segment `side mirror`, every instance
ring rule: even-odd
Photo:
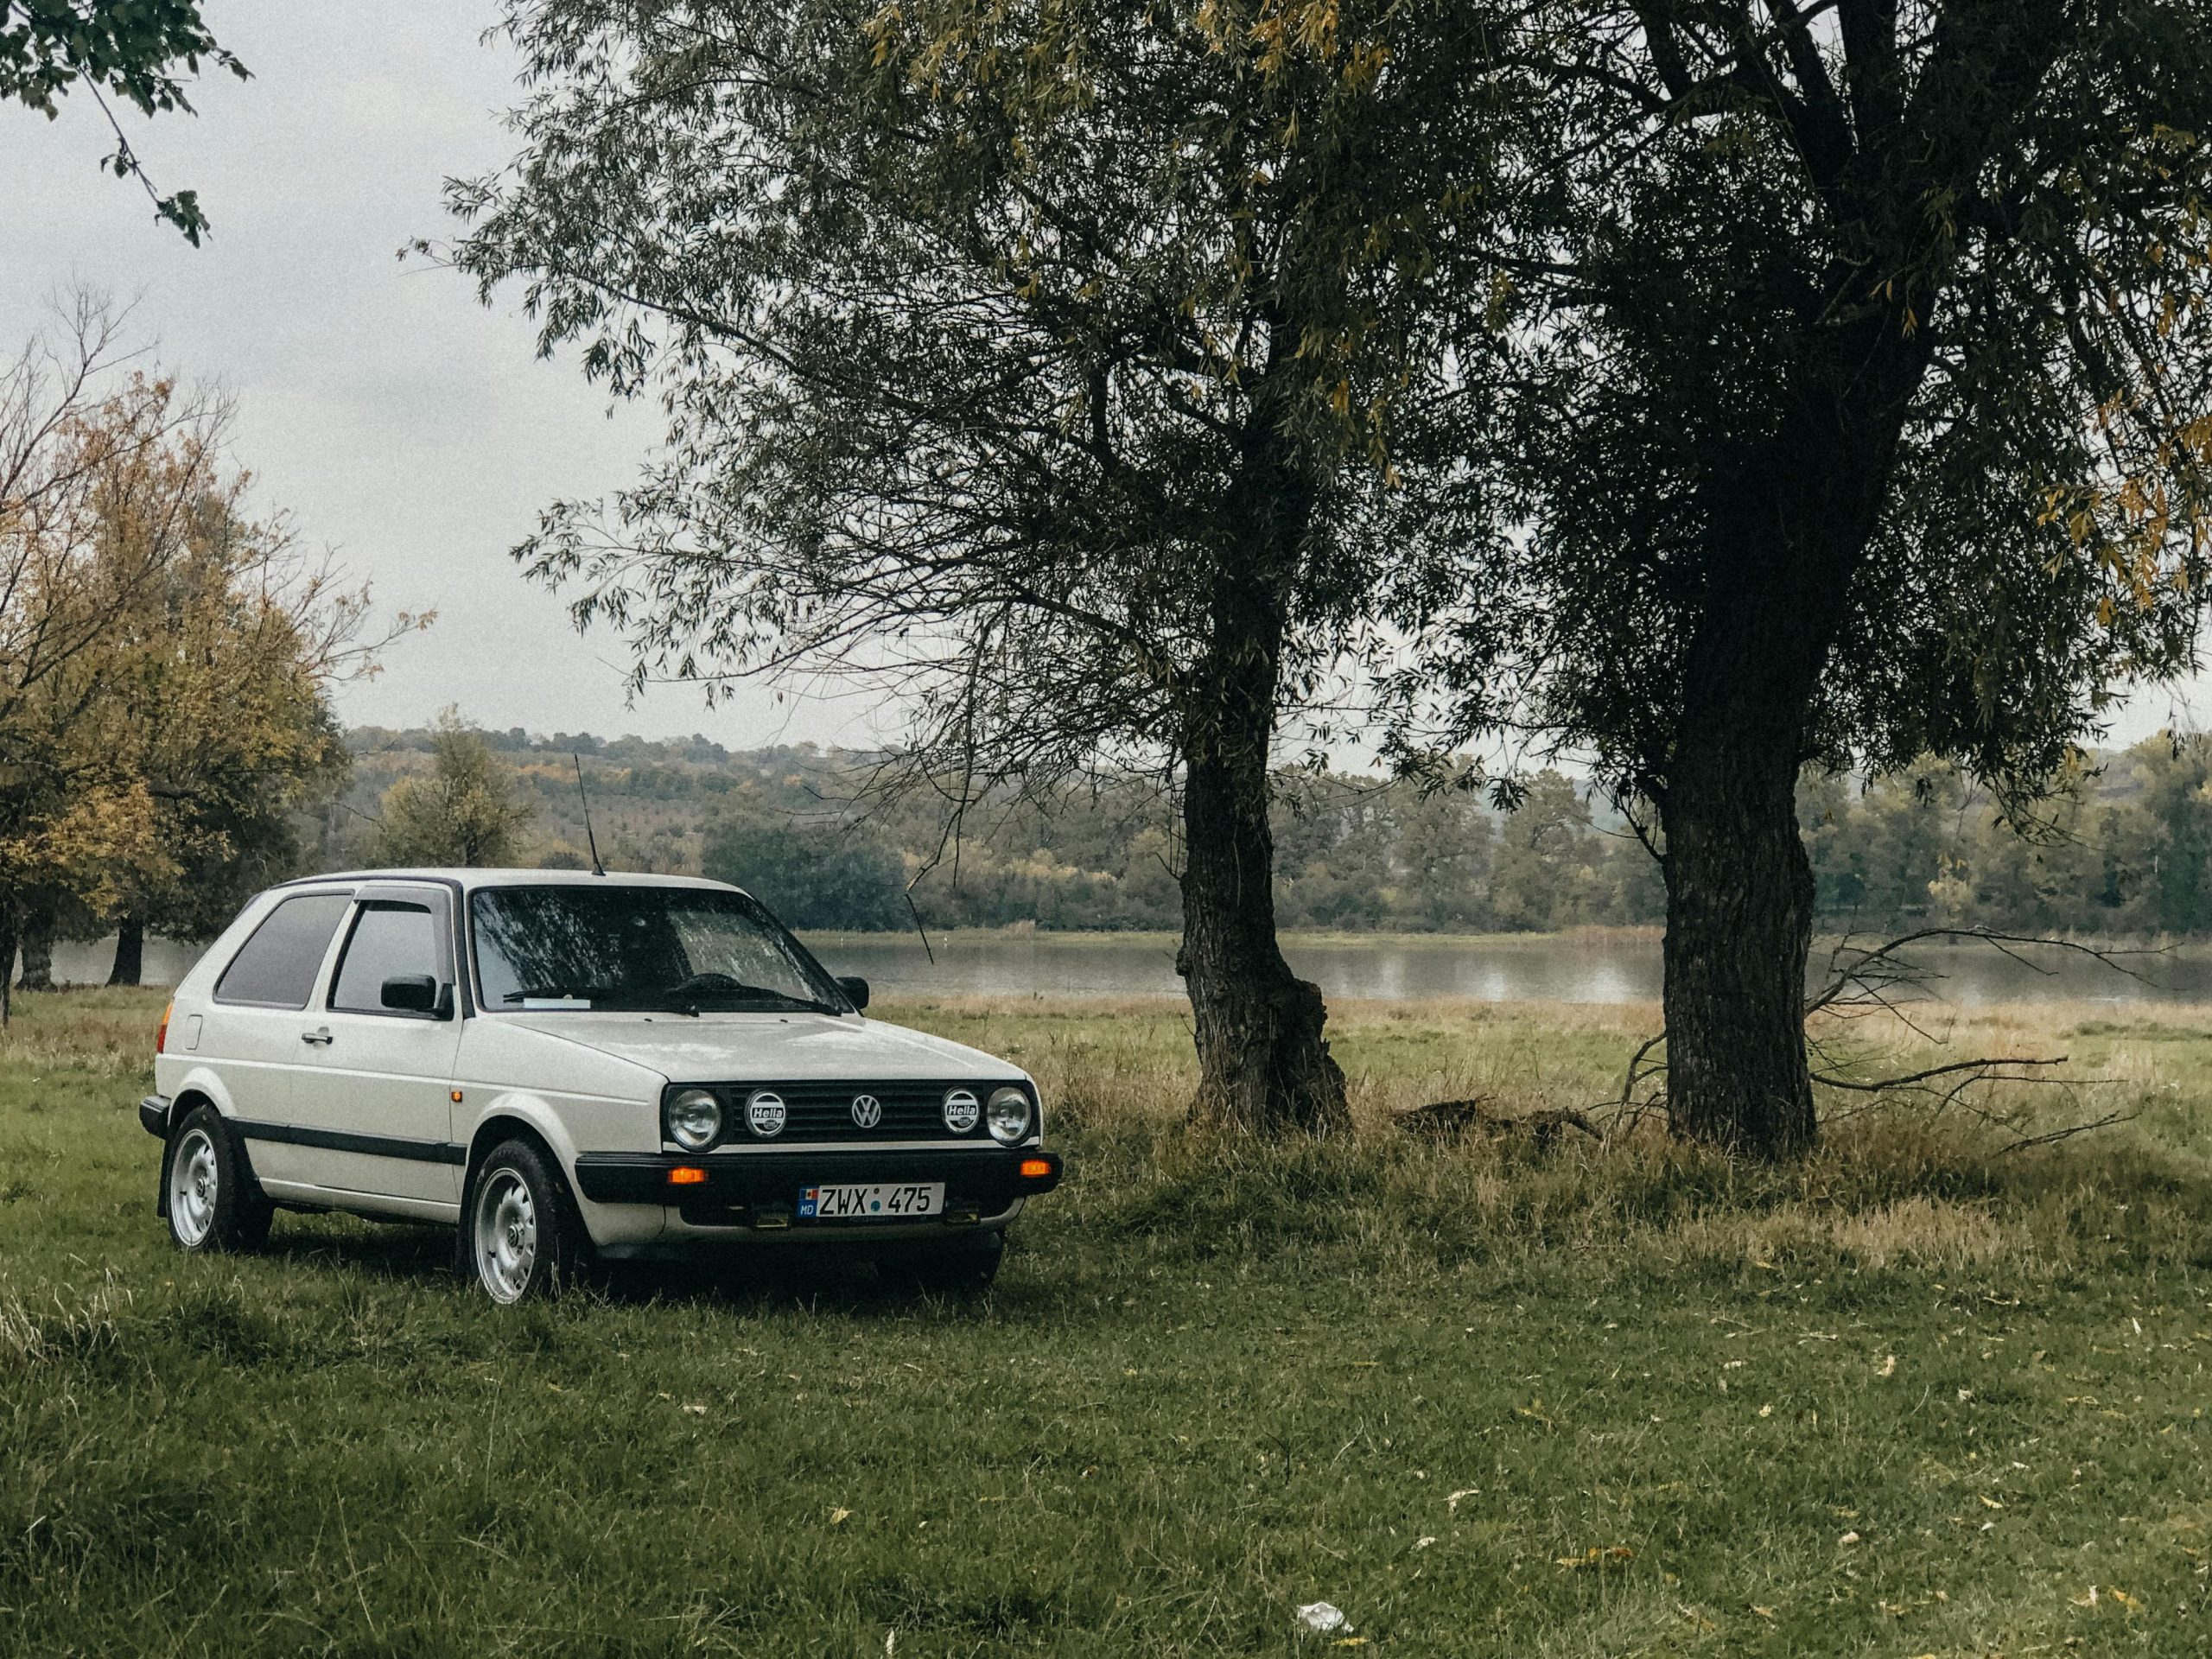
[[[434,976],[423,974],[391,976],[383,980],[379,1001],[387,1009],[435,1015],[440,1010],[442,988]]]
[[[855,976],[840,976],[836,982],[856,1010],[865,1011],[869,1002],[869,987],[867,979]]]

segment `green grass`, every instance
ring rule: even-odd
[[[1354,1079],[1359,1135],[1339,1144],[1236,1154],[1179,1128],[1188,1039],[1171,1005],[918,1004],[882,1013],[1014,1053],[1040,1076],[1073,1178],[1024,1219],[997,1292],[964,1306],[912,1301],[838,1268],[670,1280],[637,1274],[554,1306],[497,1312],[447,1274],[436,1235],[338,1219],[283,1217],[265,1256],[191,1261],[172,1255],[150,1208],[156,1148],[135,1123],[156,996],[85,992],[33,1000],[0,1050],[0,1650],[32,1654],[1280,1654],[1357,1651],[1296,1634],[1294,1606],[1325,1598],[1371,1651],[1508,1656],[2204,1653],[2212,1644],[2206,1565],[2212,1545],[2212,1199],[2203,1115],[2212,1088],[2212,1011],[2001,1010],[1977,1017],[1961,1040],[2070,1047],[2080,1084],[2045,1113],[2139,1112],[2123,1130],[2015,1154],[1971,1125],[1854,1119],[1803,1169],[1745,1172],[1632,1136],[1618,1147],[1419,1144],[1386,1124],[1390,1105],[1481,1092],[1508,1108],[1588,1102],[1612,1088],[1650,1010],[1421,1005],[1341,1009],[1337,1050]]]

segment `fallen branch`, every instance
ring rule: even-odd
[[[1636,1086],[1645,1078],[1665,1071],[1665,1062],[1657,1060],[1646,1069],[1643,1063],[1653,1050],[1665,1042],[1666,1034],[1663,1029],[1643,1043],[1635,1052],[1628,1065],[1620,1093],[1615,1104],[1623,1109],[1630,1107]]]
[[[1394,1112],[1393,1123],[1403,1131],[1439,1141],[1454,1141],[1477,1132],[1494,1138],[1525,1132],[1538,1149],[1547,1149],[1556,1141],[1562,1129],[1571,1128],[1602,1141],[1605,1137],[1583,1113],[1568,1109],[1552,1109],[1519,1115],[1500,1111],[1481,1097],[1428,1103]]]
[[[2096,1120],[2070,1126],[2040,1135],[2021,1138],[1999,1149],[2002,1154],[2031,1147],[2051,1144],[2134,1119],[2138,1113],[2113,1111]]]
[[[1901,1004],[1928,999],[1929,982],[1945,976],[1903,956],[1911,946],[1934,943],[1986,944],[2014,963],[2047,978],[2058,970],[2032,960],[2027,952],[2049,950],[2087,957],[2140,982],[2153,983],[2124,958],[2168,954],[2162,950],[2113,949],[2056,937],[2027,935],[1981,927],[1929,927],[1867,947],[1840,942],[1830,955],[1830,980],[1803,1005],[1806,1020],[1822,1013],[1840,1018],[1884,1011],[1930,1045],[1948,1045],[1949,1036],[1925,1026]],[[1967,1096],[1982,1084],[2046,1084],[2064,1087],[2081,1081],[2049,1075],[2068,1062],[2069,1056],[1978,1056],[1885,1077],[1858,1080],[1839,1068],[1846,1058],[1808,1031],[1807,1043],[1815,1066],[1809,1075],[1816,1085],[1872,1097],[1908,1093],[1926,1096],[1933,1116],[1957,1107],[1994,1126],[2012,1128],[2019,1115],[1992,1109]],[[1629,1060],[1618,1094],[1600,1104],[1609,1114],[1605,1134],[1608,1139],[1665,1107],[1664,1084],[1639,1100],[1638,1089],[1666,1073],[1666,1061],[1650,1058],[1667,1041],[1664,1029],[1641,1042]],[[2123,1114],[2017,1141],[2014,1147],[2045,1144],[2123,1121]],[[1876,1108],[1872,1099],[1867,1107],[1823,1115],[1824,1122],[1840,1122]]]
[[[2150,983],[2147,976],[2126,964],[2124,957],[2165,955],[2164,950],[2116,950],[2052,936],[2020,935],[1987,928],[1935,927],[1918,930],[1870,948],[1853,947],[1847,937],[1830,955],[1831,981],[1805,1003],[1807,1015],[1840,1006],[1874,1005],[1896,1012],[1891,995],[1898,987],[1918,987],[1941,976],[1902,960],[1899,953],[1915,944],[1936,941],[1984,944],[2031,971],[2047,977],[2057,972],[2022,954],[2030,950],[2048,950],[2085,957],[2140,982]],[[1847,951],[1858,951],[1847,965],[1843,960]]]
[[[1821,1072],[1811,1073],[1814,1082],[1839,1089],[1871,1093],[1888,1092],[1914,1086],[1939,1077],[1967,1072],[1980,1073],[1989,1081],[2035,1081],[2029,1078],[2005,1078],[1987,1076],[1996,1069],[2007,1066],[2048,1067],[2066,1064],[2069,1057],[2064,1055],[2054,1057],[1981,1058],[1952,1063],[1901,1076],[1870,1081],[1853,1080]]]

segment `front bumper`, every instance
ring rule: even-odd
[[[687,1158],[677,1154],[585,1152],[577,1156],[574,1174],[579,1193],[594,1204],[675,1207],[688,1225],[772,1229],[791,1225],[802,1188],[818,1185],[944,1183],[946,1190],[943,1223],[957,1225],[1005,1214],[1020,1199],[1052,1191],[1062,1179],[1060,1155],[1033,1147],[940,1150],[928,1148],[727,1154]],[[838,1231],[865,1230],[882,1224],[868,1221],[842,1221],[823,1225]],[[679,1184],[670,1178],[677,1169],[704,1171],[704,1179]]]

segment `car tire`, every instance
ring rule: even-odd
[[[172,1133],[162,1160],[162,1203],[174,1246],[189,1253],[232,1253],[256,1250],[266,1243],[273,1217],[273,1206],[260,1190],[235,1134],[215,1109],[204,1103],[186,1115]]]
[[[588,1257],[588,1241],[565,1185],[540,1147],[517,1138],[499,1144],[484,1159],[469,1184],[461,1233],[461,1254],[480,1288],[494,1301],[504,1305],[556,1296],[576,1282]]]
[[[882,1260],[881,1267],[887,1277],[928,1294],[949,1298],[980,1294],[991,1288],[1006,1250],[1004,1232],[996,1230],[968,1235],[950,1243],[919,1244]]]

